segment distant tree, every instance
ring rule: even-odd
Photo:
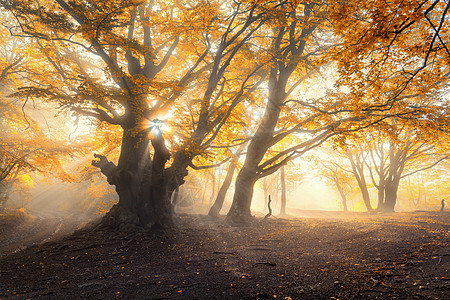
[[[326,178],[328,182],[335,186],[340,195],[341,199],[342,206],[344,211],[348,211],[348,201],[347,196],[349,192],[351,183],[352,183],[351,177],[352,173],[342,164],[342,160],[338,158],[333,157],[333,161],[325,161],[321,159],[321,162],[319,166],[320,170],[320,175]]]
[[[286,186],[285,167],[286,166],[282,166],[280,169],[280,184],[281,188],[280,207],[280,215],[286,215],[286,205],[287,201]]]
[[[439,149],[436,145],[424,140],[422,135],[409,129],[409,126],[403,125],[398,126],[395,121],[390,120],[379,123],[378,126],[365,131],[361,131],[354,135],[352,140],[348,140],[347,155],[352,167],[353,174],[357,181],[363,196],[364,202],[370,204],[369,190],[367,181],[370,177],[370,182],[378,191],[378,201],[376,210],[393,212],[397,201],[397,195],[399,188],[401,179],[436,167],[441,163],[449,158],[449,155]],[[360,140],[368,141],[361,144]]]
[[[351,150],[347,150],[347,156],[350,162],[352,172],[357,182],[362,195],[363,201],[366,207],[369,212],[373,210],[371,203],[370,198],[368,187],[366,180],[365,170],[366,166],[367,152],[365,152],[363,147],[360,145],[358,149],[353,151]]]
[[[388,141],[387,146],[385,143],[373,144],[370,148],[371,167],[369,168],[372,181],[378,190],[378,203],[377,210],[384,211],[394,211],[397,200],[397,195],[401,179],[411,175],[434,167],[443,161],[449,158],[448,154],[436,152],[435,146],[426,143],[419,140],[418,137],[410,132],[405,132],[399,138],[393,141]],[[378,177],[378,181],[374,178]]]

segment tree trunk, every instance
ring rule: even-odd
[[[227,219],[228,219],[235,223],[247,223],[252,217],[250,208],[253,194],[254,185],[257,179],[254,171],[250,170],[244,166],[239,173],[236,180],[235,192],[232,205],[227,215]]]
[[[366,207],[369,212],[373,210],[373,209],[370,202],[370,196],[366,185],[365,182],[358,181],[358,184],[360,188],[362,194],[363,200],[364,203]]]
[[[343,209],[345,212],[348,211],[347,200],[346,195],[344,191],[344,190],[336,176],[334,179],[337,188],[340,194],[342,200],[343,208]]]
[[[107,161],[106,157],[97,155],[98,161],[93,161],[93,165],[99,167],[104,175],[106,175],[109,183],[116,186],[116,190],[119,196],[119,201],[104,218],[102,224],[115,227],[125,228],[130,225],[140,226],[146,228],[155,228],[168,227],[172,225],[172,213],[168,191],[168,181],[164,169],[166,161],[170,158],[170,154],[165,145],[164,139],[161,135],[153,137],[151,141],[154,151],[153,161],[150,157],[149,152],[150,143],[147,130],[136,132],[135,128],[130,129],[125,129],[123,135],[121,153],[117,167],[111,162]]]
[[[275,27],[273,31],[274,34],[271,47],[272,53],[279,53],[283,52],[281,44],[286,33],[289,33],[289,45],[290,51],[286,52],[286,59],[276,59],[270,69],[268,81],[268,97],[263,116],[257,130],[250,141],[247,151],[244,164],[237,177],[236,182],[236,187],[232,206],[227,216],[232,221],[240,221],[249,220],[251,216],[250,208],[253,194],[253,190],[255,182],[264,175],[264,170],[260,169],[259,165],[263,159],[267,151],[274,142],[274,131],[279,119],[282,106],[288,95],[286,91],[290,76],[295,70],[299,62],[298,58],[302,55],[307,43],[306,37],[310,35],[314,30],[316,25],[307,26],[301,29],[300,35],[296,36],[296,28],[297,20],[288,26],[282,27]],[[310,11],[308,6],[303,13],[306,18],[309,17]]]
[[[407,156],[407,150],[401,149],[396,150],[393,143],[390,143],[389,156],[389,163],[390,161],[388,177],[385,180],[385,197],[383,207],[383,212],[394,212],[397,201],[397,193],[399,186],[401,175],[404,169]]]
[[[250,220],[251,216],[250,208],[253,194],[254,183],[259,179],[257,169],[259,163],[260,163],[269,147],[273,132],[279,117],[280,110],[276,103],[281,102],[276,100],[272,101],[269,99],[263,119],[258,129],[248,147],[245,162],[236,179],[235,188],[235,193],[233,199],[233,203],[227,216],[230,219],[234,222],[245,222],[245,219]]]
[[[351,163],[352,169],[354,175],[357,180],[363,199],[363,201],[366,207],[369,212],[373,210],[370,201],[370,196],[367,187],[364,175],[364,168],[362,163],[358,157],[356,157],[356,162],[354,159],[352,154],[348,154],[348,157]]]
[[[178,203],[179,189],[179,187],[178,186],[169,197],[171,199],[172,205],[172,212],[175,213],[175,208]]]
[[[398,183],[393,182],[385,185],[385,201],[382,209],[384,212],[394,212],[397,199]]]
[[[268,207],[268,189],[265,187],[263,187],[264,199],[264,212]]]
[[[286,203],[287,201],[286,196],[286,192],[285,173],[285,169],[283,165],[281,168],[280,176],[281,184],[281,202],[280,215],[286,215]]]
[[[385,184],[386,184],[383,178],[381,177],[378,184],[377,188],[378,192],[378,202],[376,210],[383,210],[383,208],[385,204]]]
[[[387,180],[385,184],[385,202],[384,202],[382,207],[382,211],[387,212],[394,212],[395,210],[395,206],[397,202],[397,194],[399,186],[400,178],[401,177],[396,175],[394,178],[390,179]]]
[[[250,142],[245,159],[244,164],[236,179],[236,184],[235,193],[233,199],[233,203],[227,216],[230,219],[235,222],[240,222],[251,219],[250,205],[252,200],[254,184],[259,179],[258,166],[271,144],[275,127],[278,121],[281,111],[281,107],[286,96],[285,89],[287,77],[283,77],[283,79],[278,79],[278,69],[272,68],[269,80],[269,96],[261,122],[258,128]]]
[[[216,195],[216,181],[217,181],[214,170],[213,169],[209,170],[211,171],[210,175],[211,175],[212,186],[212,190],[211,194],[209,198],[209,207],[212,207],[213,203],[213,200]]]
[[[231,185],[234,173],[236,169],[237,163],[236,159],[232,159],[228,168],[226,176],[219,191],[214,203],[211,207],[208,214],[211,216],[215,217],[219,216],[220,210],[222,209],[225,198],[228,190]]]

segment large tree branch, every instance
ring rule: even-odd
[[[115,164],[109,161],[108,160],[105,156],[98,154],[94,154],[95,159],[93,160],[92,160],[91,164],[95,167],[99,168],[101,171],[107,178],[109,184],[113,185],[115,184],[114,180],[114,176],[117,168]]]
[[[160,63],[155,67],[154,74],[151,74],[151,77],[153,77],[158,73],[165,67],[177,46],[179,42],[180,38],[177,36],[174,41],[170,47],[167,51]]]
[[[222,165],[231,159],[231,157],[227,157],[226,159],[221,161],[221,162],[214,164],[209,165],[195,166],[192,162],[189,162],[189,166],[194,169],[197,170],[211,169],[214,168],[218,167]]]
[[[414,174],[425,170],[430,169],[437,165],[441,162],[450,158],[450,156],[448,155],[447,155],[434,162],[434,163],[422,168],[408,173],[401,176],[401,178],[402,178],[413,175]]]
[[[250,94],[260,86],[267,76],[262,76],[256,83],[251,86],[247,92],[245,92],[248,87],[246,87],[246,84],[251,77],[253,77],[264,64],[261,64],[254,69],[246,78],[241,85],[240,89],[234,97],[230,105],[227,109],[226,113],[217,117],[210,126],[211,130],[217,126],[214,132],[211,136],[207,141],[203,143],[202,148],[206,148],[213,142],[223,126],[229,118],[231,114],[234,109],[242,100],[244,95]]]
[[[120,116],[112,117],[105,111],[99,108],[92,108],[92,111],[85,110],[81,108],[77,107],[75,107],[71,109],[81,115],[97,118],[95,119],[97,119],[102,122],[106,122],[111,124],[114,125],[123,125],[123,120]]]
[[[133,93],[129,84],[127,77],[123,73],[117,64],[115,60],[106,53],[102,46],[96,38],[91,38],[90,41],[92,45],[97,52],[97,53],[102,59],[110,69],[112,78],[114,78],[116,82],[119,86],[127,91],[130,96],[133,96]],[[56,0],[56,1],[78,24],[83,25],[88,21],[85,16],[80,13],[67,4],[64,0]]]

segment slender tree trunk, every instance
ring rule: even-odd
[[[234,173],[235,173],[237,162],[235,159],[232,159],[228,168],[226,176],[219,191],[214,203],[211,207],[208,214],[211,216],[215,217],[219,216],[220,210],[222,209],[225,198],[228,190],[231,185]]]
[[[382,178],[381,177],[377,187],[378,195],[378,201],[376,210],[382,210],[384,206],[385,200],[385,180]]]
[[[369,212],[373,210],[373,209],[370,202],[370,196],[367,187],[365,183],[365,181],[362,181],[358,180],[358,184],[360,188],[362,194],[363,200],[364,203],[366,207]]]
[[[239,146],[236,152],[233,156],[229,165],[226,176],[219,191],[215,201],[213,205],[210,209],[209,214],[211,216],[217,217],[222,209],[225,198],[228,190],[231,185],[234,174],[241,154],[245,148],[248,143],[244,143]]]
[[[171,198],[172,204],[172,210],[174,214],[175,212],[175,208],[178,203],[179,189],[179,188],[178,186],[169,198]]]
[[[6,203],[8,199],[8,190],[7,183],[1,177],[0,179],[0,212],[4,211],[5,207],[6,207]]]
[[[281,189],[281,202],[280,215],[286,215],[286,201],[287,203],[286,194],[286,189],[285,174],[285,170],[284,166],[282,166],[280,171]]]
[[[212,173],[212,190],[211,195],[209,199],[209,207],[211,207],[213,203],[213,200],[216,196],[216,191],[217,179],[214,173]],[[212,169],[211,171],[213,171]]]
[[[264,196],[264,212],[267,208],[268,204],[268,189],[264,186],[263,190]]]
[[[370,196],[367,187],[366,181],[365,181],[363,165],[360,161],[358,157],[356,161],[355,160],[352,154],[349,154],[348,156],[351,163],[352,169],[354,175],[357,180],[363,199],[363,201],[366,207],[369,212],[373,210],[370,201]]]
[[[343,210],[346,211],[348,211],[347,200],[346,195],[344,191],[344,189],[341,185],[338,179],[336,178],[334,178],[335,183],[338,190],[340,194],[343,206]]]

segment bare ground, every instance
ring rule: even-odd
[[[164,232],[82,230],[63,238],[59,236],[73,229],[59,219],[42,219],[34,217],[0,217],[0,284],[0,299],[83,299],[112,299],[116,298],[133,299],[327,299],[450,299],[450,234],[449,213],[421,212],[384,215],[371,215],[359,213],[304,212],[304,216],[296,218],[256,219],[252,226],[234,227],[226,225],[222,220],[212,220],[206,216],[184,215],[177,217],[175,230]],[[22,250],[27,243],[35,245]]]

